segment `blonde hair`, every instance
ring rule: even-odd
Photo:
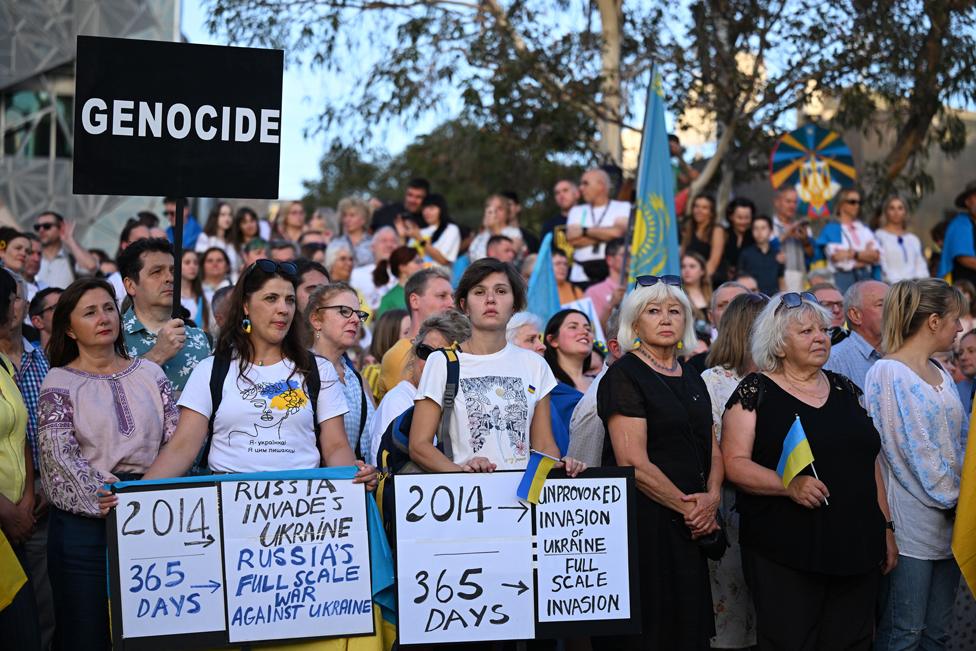
[[[831,320],[831,313],[818,303],[803,299],[801,305],[795,308],[787,308],[779,309],[783,297],[787,292],[782,292],[775,295],[763,309],[753,324],[751,336],[751,352],[753,361],[759,370],[767,372],[778,372],[782,367],[782,358],[788,327],[808,316],[813,315],[823,329],[830,326]]]
[[[364,222],[363,230],[368,230],[372,210],[367,202],[360,198],[355,196],[342,198],[339,202],[336,211],[339,217],[340,232],[345,235],[342,225],[342,217],[345,212],[358,212],[362,215]]]
[[[917,333],[929,316],[934,314],[943,317],[952,313],[962,314],[967,306],[967,300],[958,288],[949,285],[941,279],[929,278],[899,281],[890,287],[885,297],[883,307],[882,350],[886,353],[896,352],[904,345],[906,341]]]
[[[744,376],[750,361],[750,334],[756,319],[769,300],[763,295],[746,293],[735,297],[729,304],[718,325],[718,335],[708,352],[706,359],[706,368],[718,366],[728,370],[734,370],[739,377]]]
[[[636,325],[640,316],[650,303],[660,303],[672,298],[681,305],[685,320],[681,341],[685,350],[693,350],[697,344],[692,307],[686,294],[679,288],[660,282],[647,287],[639,286],[625,297],[620,308],[620,324],[617,339],[622,352],[628,352],[637,348],[638,340]]]

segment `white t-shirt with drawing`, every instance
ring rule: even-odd
[[[557,382],[546,361],[536,353],[508,344],[501,351],[488,355],[459,354],[460,369],[458,393],[449,425],[453,459],[458,464],[477,456],[488,458],[500,470],[525,469],[530,449],[530,426],[537,403],[554,389]],[[444,355],[434,352],[427,361],[417,391],[416,400],[430,398],[442,406],[447,377],[447,361]]]
[[[210,469],[219,472],[254,472],[317,468],[322,464],[317,442],[318,423],[343,414],[349,409],[332,363],[316,357],[321,383],[317,404],[317,422],[313,428],[313,412],[304,388],[304,375],[293,373],[294,365],[287,360],[268,366],[249,366],[244,376],[239,375],[237,359],[232,360],[224,383],[221,401],[215,420],[209,460]],[[210,418],[212,410],[209,383],[214,360],[212,356],[200,362],[190,375],[178,404]]]

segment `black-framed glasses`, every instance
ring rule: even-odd
[[[674,287],[681,288],[682,286],[682,282],[680,276],[668,274],[660,276],[650,275],[636,276],[634,288],[638,286],[645,287],[653,286],[660,283]]]
[[[809,292],[803,292],[799,293],[795,292],[790,292],[782,295],[780,303],[775,310],[778,312],[784,308],[791,309],[796,308],[801,306],[804,300],[815,303],[815,304],[820,305],[819,301],[813,293]]]
[[[321,306],[316,308],[316,310],[333,309],[338,311],[340,316],[344,319],[348,319],[355,314],[361,322],[365,322],[369,316],[368,312],[361,310],[357,310],[345,305],[336,305],[334,306]]]
[[[438,349],[427,344],[423,343],[418,343],[414,349],[416,356],[420,359],[426,361],[430,355]]]
[[[57,223],[53,222],[46,222],[44,223],[38,223],[34,224],[33,228],[35,232],[40,232],[43,230],[48,230],[57,227]]]
[[[258,268],[262,271],[270,274],[279,272],[292,277],[297,277],[297,266],[292,262],[278,262],[268,259],[259,259],[252,264],[248,271],[249,274],[254,268]]]

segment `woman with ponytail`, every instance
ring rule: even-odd
[[[585,312],[573,309],[565,309],[558,312],[549,320],[544,333],[545,350],[543,355],[558,382],[551,395],[551,408],[553,435],[561,453],[565,455],[568,451],[570,435],[569,424],[574,408],[594,379],[585,373],[592,350],[594,336],[592,325]]]
[[[378,263],[373,273],[373,284],[378,287],[386,285],[389,281],[391,276],[397,279],[397,284],[384,295],[374,315],[377,319],[386,311],[390,309],[406,309],[404,286],[409,277],[422,268],[421,256],[414,247],[402,246],[393,251],[388,261],[382,261]]]
[[[900,281],[891,287],[884,300],[882,346],[887,356],[875,363],[866,376],[865,404],[881,436],[882,450],[880,465],[891,513],[887,533],[889,547],[896,545],[899,560],[882,585],[881,616],[875,641],[875,650],[945,648],[956,589],[961,575],[950,547],[958,498],[968,420],[950,374],[933,359],[934,354],[951,349],[957,332],[961,331],[960,316],[966,309],[966,300],[960,291],[938,278]]]

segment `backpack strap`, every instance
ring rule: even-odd
[[[321,380],[318,368],[317,361],[318,357],[312,353],[312,362],[310,366],[309,372],[306,376],[305,380],[308,397],[312,407],[313,423],[313,431],[315,435],[316,446],[321,453],[318,425],[317,410],[317,405],[321,387]]]
[[[215,418],[222,400],[223,386],[230,367],[231,361],[230,357],[220,354],[215,354],[211,370],[209,385],[211,400],[211,414],[209,419],[206,439],[200,455],[199,467],[204,468],[208,467],[208,461],[214,429]]]
[[[359,424],[359,429],[354,452],[358,459],[363,458],[360,448],[362,438],[367,421],[367,414],[368,410],[365,386],[361,374],[357,372],[348,356],[344,354],[343,356],[346,366],[352,371],[358,382],[360,388],[361,408]]]
[[[453,461],[452,447],[449,430],[455,399],[458,391],[460,367],[458,353],[452,348],[442,350],[447,360],[447,376],[440,424],[438,432],[438,439],[444,454],[448,459]]]

